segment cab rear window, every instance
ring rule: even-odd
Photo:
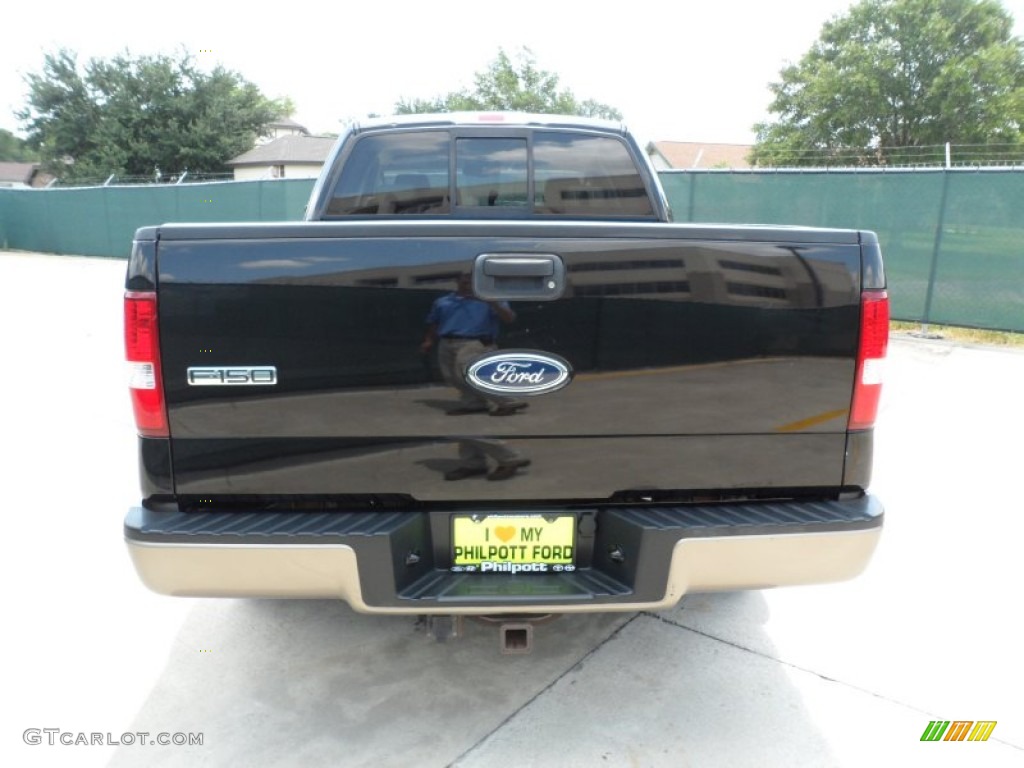
[[[556,215],[613,217],[652,216],[654,212],[642,179],[625,145],[614,138],[561,132],[546,132],[535,135],[533,146],[535,185],[535,205],[537,213]]]
[[[471,137],[456,139],[456,202],[459,207],[481,209],[497,207],[512,207],[525,210],[529,205],[528,190],[528,146],[526,138],[488,138]]]
[[[449,188],[449,155],[450,138],[448,132],[424,131],[385,135],[368,135],[359,139],[347,159],[327,210],[328,216],[447,213],[450,209]]]
[[[453,136],[447,131],[427,130],[362,136],[346,159],[326,212],[328,217],[391,215],[435,216],[454,213],[469,216],[514,217],[532,214],[557,217],[653,218],[654,212],[646,189],[626,144],[616,138],[565,131],[536,131],[530,136]]]

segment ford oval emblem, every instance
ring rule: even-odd
[[[537,395],[556,391],[571,382],[572,370],[568,362],[562,358],[551,354],[517,350],[508,350],[485,355],[472,362],[466,371],[466,380],[471,386],[485,393],[508,395]]]

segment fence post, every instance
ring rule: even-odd
[[[694,223],[695,198],[696,190],[696,174],[691,171],[687,174],[690,180],[690,184],[688,206],[688,214],[687,223]]]
[[[947,203],[949,180],[951,172],[950,168],[943,168],[942,173],[943,179],[939,210],[930,268],[924,309],[922,321],[922,331],[927,331],[927,327],[930,321],[931,312],[938,261],[942,243]]]
[[[113,207],[110,203],[109,199],[111,190],[105,188],[98,191],[103,202],[103,216],[105,223],[105,233],[106,237],[105,250],[107,256],[112,256],[115,252],[112,232],[111,219]]]

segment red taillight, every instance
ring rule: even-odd
[[[127,291],[124,299],[125,319],[124,327],[125,339],[125,353],[129,375],[129,385],[137,428],[140,436],[165,437],[169,436],[161,374],[156,294],[152,292],[139,292]]]
[[[889,302],[886,290],[862,292],[861,304],[860,337],[852,404],[848,426],[850,430],[861,430],[873,427],[876,419],[881,391],[889,330]]]

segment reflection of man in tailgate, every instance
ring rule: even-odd
[[[472,388],[465,380],[465,369],[479,355],[495,350],[500,324],[514,322],[515,314],[506,302],[484,302],[473,295],[470,275],[459,275],[456,291],[436,299],[427,318],[428,328],[420,350],[428,354],[438,339],[439,363],[444,381],[460,391],[460,404],[447,412],[450,416],[488,412],[493,416],[507,416],[525,408],[527,403],[493,395],[485,395]],[[502,440],[475,438],[459,439],[459,466],[445,473],[445,480],[458,480],[485,474],[489,480],[508,480],[531,461]],[[489,455],[498,466],[489,472],[487,461]]]
[[[420,350],[427,354],[438,340],[439,365],[445,382],[459,390],[460,394],[459,406],[448,411],[449,416],[488,412],[493,416],[508,416],[526,407],[527,403],[493,395],[486,396],[466,383],[464,373],[471,361],[482,354],[495,350],[500,325],[514,322],[516,315],[506,302],[486,302],[473,295],[470,275],[459,275],[456,291],[439,298],[434,303],[427,318],[428,328]]]

